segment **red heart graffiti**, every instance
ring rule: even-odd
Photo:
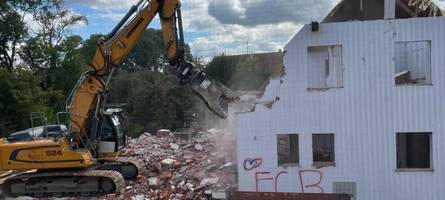
[[[262,158],[246,158],[244,161],[243,166],[245,171],[248,171],[252,170],[261,166],[263,162]]]

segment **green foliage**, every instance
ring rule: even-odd
[[[65,107],[65,100],[71,92],[75,84],[82,73],[88,69],[86,62],[83,55],[81,46],[82,42],[82,38],[79,36],[72,36],[65,38],[59,47],[58,53],[63,55],[60,62],[60,67],[54,68],[49,68],[46,73],[47,75],[47,87],[52,90],[61,91],[64,95],[64,100],[59,102],[58,102],[52,106],[56,108],[60,111],[63,111]]]
[[[144,33],[134,48],[127,57],[121,66],[121,70],[130,71],[146,70],[157,71],[169,71],[166,70],[169,66],[165,47],[163,43],[162,31],[160,30],[149,28]],[[186,58],[194,64],[199,69],[203,68],[202,62],[199,58],[195,58],[192,54],[190,46],[187,43],[184,48],[185,48],[185,54]]]
[[[130,136],[132,138],[136,138],[140,136],[143,132],[144,128],[142,125],[135,123],[128,123],[128,136]]]
[[[29,13],[33,18],[38,28],[32,36],[28,37],[25,43],[20,55],[22,59],[32,70],[37,71],[44,69],[61,67],[63,61],[62,57],[64,52],[62,46],[65,41],[67,33],[69,32],[69,28],[79,23],[86,23],[87,21],[85,17],[77,14],[70,10],[62,7],[62,0],[38,0],[34,9],[29,10]]]
[[[147,70],[156,71],[161,71],[167,67],[168,63],[166,56],[166,51],[164,47],[162,38],[162,34],[161,30],[147,29],[144,33],[141,38],[125,60],[121,68],[127,71]]]
[[[48,106],[53,101],[62,99],[61,93],[56,91],[43,91],[39,86],[40,80],[30,72],[25,70],[17,70],[17,72],[11,72],[1,69],[0,70],[0,114],[0,129],[4,129],[2,131],[3,136],[10,132],[29,127],[30,115],[31,112],[37,112],[52,113],[55,111]]]
[[[87,63],[87,64],[91,64],[89,62],[92,60],[96,51],[99,40],[102,36],[103,35],[97,34],[93,34],[87,39],[82,42],[82,46],[81,51],[82,55]]]
[[[74,86],[81,73],[87,70],[85,58],[84,58],[81,47],[82,43],[82,38],[79,36],[68,36],[56,48],[52,49],[43,43],[41,38],[37,37],[30,38],[26,43],[22,50],[22,55],[23,61],[27,63],[30,69],[36,74],[40,76],[42,80],[42,86],[44,90],[54,90],[61,91],[66,98]],[[65,100],[62,101],[54,102],[53,106],[63,112],[65,105]],[[46,59],[53,54],[57,54],[52,61],[57,65],[49,68],[50,62]],[[46,66],[48,67],[41,67]]]
[[[48,68],[48,63],[47,59],[48,49],[44,44],[43,40],[39,37],[29,37],[31,38],[27,38],[20,52],[20,56],[25,64],[33,71],[36,73],[43,68]]]
[[[111,90],[109,96],[109,102],[118,103],[127,103],[128,107],[126,108],[130,122],[135,126],[143,127],[145,131],[153,132],[161,128],[166,128],[175,129],[183,126],[183,116],[185,111],[193,107],[193,97],[189,87],[181,86],[177,83],[176,77],[156,71],[145,70],[136,73],[122,74],[117,77],[111,84]]]
[[[271,74],[271,72],[267,71],[265,68],[259,67],[257,62],[254,57],[248,56],[243,59],[238,60],[238,62],[235,66],[235,71],[232,75],[228,85],[237,90],[262,90],[262,87],[264,87],[264,83],[268,81]]]
[[[32,1],[18,0],[0,1],[0,133],[4,136],[16,130],[30,128],[30,112],[42,112],[47,114],[50,123],[55,121],[55,114],[60,111],[64,111],[65,101],[81,73],[88,70],[88,65],[95,53],[100,35],[93,35],[88,39],[84,40],[79,36],[72,36],[68,35],[70,27],[76,24],[86,22],[86,18],[64,8],[61,0],[36,0]],[[197,99],[188,86],[181,86],[175,76],[169,73],[165,47],[163,43],[161,30],[148,29],[144,34],[133,50],[124,61],[111,83],[108,103],[128,103],[127,114],[131,133],[136,137],[142,130],[153,132],[161,128],[175,129],[183,126],[183,118],[185,111],[198,110],[196,105]],[[204,68],[201,60],[193,57],[189,46],[186,45],[186,56],[199,68]],[[33,17],[38,28],[31,31],[24,21],[24,13]]]
[[[235,60],[231,59],[227,59],[229,58],[223,54],[212,58],[214,59],[210,62],[205,70],[207,74],[216,80],[226,85],[228,85],[228,84],[232,77],[232,74],[234,74],[236,69],[236,64]]]
[[[54,48],[59,45],[69,31],[69,28],[79,23],[86,23],[87,21],[86,17],[75,13],[69,9],[62,7],[63,1],[61,0],[37,0],[38,3],[34,9],[30,10],[30,12],[39,28],[36,34],[43,39],[45,45],[51,48]]]
[[[30,112],[42,112],[46,114],[50,122],[55,122],[55,113],[65,110],[65,100],[82,71],[86,70],[84,57],[81,50],[82,38],[78,36],[67,36],[70,27],[78,23],[87,22],[84,16],[77,15],[70,10],[62,7],[62,0],[36,0],[32,1],[18,0],[9,0],[0,2],[0,69],[0,111],[0,128],[3,133],[25,128],[29,128]],[[32,16],[38,28],[31,31],[24,21],[24,15]]]
[[[209,64],[205,70],[208,75],[235,90],[260,90],[264,87],[264,83],[267,82],[272,72],[265,68],[259,66],[259,64],[255,57],[251,55],[241,56],[227,56],[223,54],[214,58]]]
[[[130,131],[136,136],[142,131],[154,132],[159,129],[166,128],[174,130],[183,126],[184,122],[184,112],[195,109],[196,98],[188,86],[181,86],[175,76],[169,73],[166,52],[162,38],[162,33],[160,30],[148,29],[124,62],[119,68],[119,72],[111,83],[108,103],[127,103],[128,107],[126,108],[129,124]],[[190,49],[187,45],[186,52],[189,58],[193,59]],[[202,65],[196,59],[198,65]]]
[[[15,69],[15,63],[19,55],[22,60],[33,70],[36,71],[43,67],[56,67],[59,63],[58,45],[63,41],[70,27],[76,24],[86,22],[86,17],[76,14],[70,10],[62,7],[62,0],[36,0],[32,1],[18,0],[9,0],[0,4],[0,63],[10,71]],[[35,23],[38,28],[31,31],[25,22],[25,15],[32,16]]]
[[[16,0],[11,0],[9,1],[1,1],[0,8],[0,59],[1,67],[8,69],[10,71],[12,71],[14,67],[14,63],[18,56],[18,51],[19,45],[28,35],[28,29],[25,24],[23,14],[22,12],[28,10],[32,9],[35,5],[33,2]]]

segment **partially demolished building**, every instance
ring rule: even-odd
[[[230,122],[236,130],[239,171],[239,190],[249,192],[338,193],[350,194],[355,199],[365,200],[388,199],[394,200],[445,199],[445,163],[442,159],[445,155],[445,105],[444,101],[445,81],[445,20],[440,9],[431,1],[413,0],[342,0],[322,22],[305,25],[285,47],[284,65],[287,73],[282,77],[281,84],[267,89],[278,89],[271,109],[258,104],[253,111],[233,114]]]

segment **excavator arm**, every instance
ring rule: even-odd
[[[222,105],[225,102],[235,99],[235,94],[219,82],[214,81],[207,77],[205,73],[198,70],[189,62],[185,58],[184,42],[180,4],[179,0],[140,0],[137,4],[133,6],[125,16],[113,30],[99,41],[95,54],[91,62],[91,66],[92,70],[83,74],[76,85],[67,102],[67,112],[70,113],[72,135],[78,144],[86,145],[82,138],[96,138],[97,134],[97,127],[99,123],[99,116],[103,110],[107,89],[108,83],[117,65],[121,63],[138,42],[144,32],[155,16],[159,15],[162,30],[163,40],[167,53],[168,60],[172,69],[182,84],[189,84],[193,91],[205,102],[209,109],[222,118],[226,118],[227,115]]]
[[[180,8],[180,4],[178,0],[155,0],[149,1],[145,0],[141,0],[138,4],[133,6],[125,16],[113,30],[106,36],[100,39],[96,52],[91,62],[91,66],[96,74],[103,75],[109,73],[110,69],[115,66],[120,64],[131,51],[137,43],[144,32],[155,16],[159,14],[161,20],[162,32],[169,62],[174,64],[181,53],[176,32],[176,11]]]
[[[187,62],[184,53],[184,43],[179,0],[142,0],[133,7],[113,31],[99,41],[96,52],[91,63],[92,69],[81,76],[67,101],[67,109],[70,121],[70,133],[67,137],[51,138],[13,143],[4,139],[0,139],[0,170],[37,170],[33,172],[19,173],[2,180],[1,189],[3,194],[14,197],[28,195],[37,197],[69,194],[67,195],[100,195],[118,192],[123,190],[125,185],[124,179],[134,179],[144,170],[143,161],[128,157],[119,157],[120,150],[126,146],[126,135],[125,128],[121,123],[119,113],[122,107],[118,106],[109,107],[105,106],[108,84],[116,68],[134,47],[146,28],[157,14],[160,18],[165,47],[170,65],[182,84],[188,84],[207,104],[211,110],[221,117],[227,117],[220,103],[232,96],[230,90],[218,83],[206,77],[206,74],[194,68],[193,64]]]

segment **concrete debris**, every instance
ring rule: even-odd
[[[212,199],[227,199],[227,196],[225,191],[212,191]]]
[[[209,195],[206,196],[205,191],[211,190],[210,198],[215,192],[215,195],[222,196],[221,194],[235,190],[237,187],[237,166],[231,163],[236,163],[236,158],[232,156],[232,152],[221,152],[222,148],[217,146],[220,143],[222,135],[221,131],[215,131],[215,134],[204,134],[200,137],[189,140],[181,140],[180,138],[168,137],[156,137],[149,134],[144,134],[128,147],[124,155],[137,157],[145,161],[146,167],[145,173],[141,175],[135,180],[126,183],[134,187],[120,196],[126,198],[141,195],[146,199],[209,199]],[[228,149],[235,152],[235,142],[231,148],[227,147],[224,151]],[[144,151],[143,155],[134,152]],[[99,200],[104,200],[108,197],[104,197]]]
[[[132,200],[145,200],[145,196],[143,195],[138,195],[134,197],[132,197]]]
[[[188,141],[192,140],[193,137],[197,135],[198,134],[193,131],[195,130],[188,130],[188,132],[184,131],[178,132],[180,131],[173,132],[173,136],[177,139],[187,140]]]
[[[20,197],[16,198],[6,198],[6,200],[34,200],[34,198],[30,197]]]
[[[410,71],[408,70],[407,70],[400,72],[395,75],[395,79],[396,85],[407,84],[417,84],[417,81],[413,79]]]
[[[173,150],[177,150],[181,147],[179,145],[172,143],[170,143],[170,148]]]
[[[191,139],[187,141],[172,137],[158,137],[160,134],[153,135],[146,133],[137,138],[129,140],[129,145],[123,153],[123,156],[133,157],[137,157],[145,162],[145,171],[135,179],[126,181],[126,189],[120,194],[111,194],[103,197],[87,198],[94,200],[107,200],[111,199],[122,200],[176,200],[195,199],[199,200],[212,199],[229,199],[231,195],[225,195],[237,189],[237,174],[236,158],[234,155],[236,150],[234,141],[227,142],[222,138],[228,138],[225,132],[214,130],[210,133],[204,134],[200,137]],[[66,198],[66,200],[77,200],[82,198]],[[25,200],[36,200],[32,198]],[[41,199],[44,200],[53,200],[51,199]],[[222,144],[226,146],[218,146]]]
[[[158,177],[152,177],[148,179],[149,182],[149,186],[158,186],[159,184],[159,182]]]
[[[199,144],[196,144],[194,147],[195,149],[199,151],[203,151],[203,146]]]
[[[262,95],[258,95],[257,92],[241,92],[239,101],[233,102],[229,104],[229,109],[230,107],[231,112],[238,113],[244,113],[255,112],[259,104],[269,109],[272,109],[274,104],[280,100],[280,97],[278,96],[281,86],[284,82],[280,79],[276,80],[270,80],[266,88],[264,93]]]
[[[202,180],[200,184],[201,185],[213,184],[217,184],[219,180],[219,178],[217,177],[213,178],[207,178]]]
[[[171,165],[176,161],[174,159],[168,158],[169,159],[165,159],[161,161],[162,164]]]
[[[157,131],[156,135],[159,137],[171,137],[173,136],[171,131],[167,129],[161,129]]]
[[[230,167],[234,164],[230,162],[227,163],[219,167],[221,168],[218,169],[223,169],[229,167]]]

